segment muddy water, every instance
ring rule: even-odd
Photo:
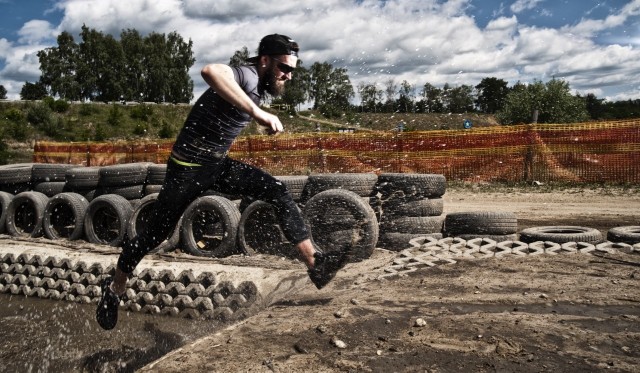
[[[187,342],[216,331],[221,327],[222,323],[209,320],[192,320],[173,317],[148,315],[134,312],[120,311],[118,324],[114,330],[108,331],[102,330],[95,321],[95,305],[82,304],[6,294],[0,294],[0,372],[132,372]]]

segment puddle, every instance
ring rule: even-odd
[[[182,318],[143,314],[120,309],[118,324],[114,330],[108,331],[102,330],[95,321],[95,305],[44,299],[6,294],[0,294],[0,371],[15,372],[132,372],[157,359],[170,351],[198,338],[212,333],[227,325],[215,320],[193,320]]]

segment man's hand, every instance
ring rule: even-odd
[[[259,125],[266,127],[269,134],[274,135],[278,133],[284,131],[283,126],[281,122],[277,116],[269,113],[261,109],[257,109],[253,117]]]

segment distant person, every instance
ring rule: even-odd
[[[258,56],[248,59],[248,66],[232,67],[221,64],[209,64],[202,69],[201,75],[209,87],[197,100],[177,137],[167,164],[167,174],[152,214],[143,232],[123,246],[116,268],[115,276],[106,278],[101,285],[102,296],[97,308],[96,317],[101,327],[108,330],[116,326],[120,296],[124,294],[127,280],[145,255],[169,236],[186,207],[208,189],[212,189],[226,194],[247,196],[273,204],[286,238],[295,245],[307,267],[311,280],[319,290],[326,285],[346,262],[345,254],[323,253],[315,249],[302,217],[292,197],[284,185],[265,171],[229,158],[228,152],[234,140],[252,119],[266,128],[271,135],[283,131],[283,126],[278,117],[259,108],[260,99],[267,93],[273,96],[279,96],[285,91],[285,82],[291,78],[298,60],[299,46],[295,41],[284,35],[272,34],[264,37],[259,43]]]

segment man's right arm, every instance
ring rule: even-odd
[[[209,64],[202,69],[201,74],[206,83],[223,99],[239,109],[247,113],[261,125],[269,128],[272,134],[283,131],[283,127],[278,117],[259,108],[242,89],[235,80],[231,67],[223,64]]]

